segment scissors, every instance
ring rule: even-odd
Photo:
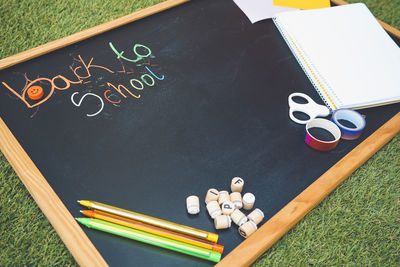
[[[309,96],[303,93],[300,93],[296,92],[298,93],[293,93],[289,95],[288,99],[289,107],[289,116],[291,120],[299,124],[305,124],[311,120],[319,116],[320,116],[324,117],[329,115],[330,114],[330,110],[326,106],[318,104],[312,100]],[[294,112],[299,112],[304,113],[309,116],[309,119],[305,120],[301,120],[297,118],[294,116]],[[293,99],[295,97],[299,97],[304,99],[308,102],[303,104],[295,102]]]

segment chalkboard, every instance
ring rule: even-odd
[[[202,202],[200,215],[190,217],[185,210],[185,198],[193,193],[203,199],[208,188],[229,189],[230,181],[235,176],[243,177],[246,183],[244,191],[256,195],[256,206],[264,211],[266,221],[270,218],[399,111],[400,103],[361,111],[366,116],[367,126],[360,139],[353,141],[341,141],[335,150],[328,152],[318,152],[306,146],[303,139],[304,126],[293,123],[288,116],[287,98],[290,93],[299,91],[307,94],[322,105],[321,100],[270,19],[253,25],[231,0],[199,0],[189,2],[117,28],[3,70],[0,74],[0,116],[7,126],[73,217],[80,217],[78,199],[94,200],[208,231],[214,232],[212,221],[208,215]],[[156,266],[211,265],[209,262],[88,229],[83,230],[108,264],[115,266]],[[218,231],[220,244],[225,246],[224,257],[243,241],[235,226],[228,230]],[[25,89],[35,85],[44,88],[44,98],[40,100],[28,100]]]

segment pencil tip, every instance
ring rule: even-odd
[[[83,213],[83,210],[80,210],[80,213]]]
[[[77,200],[78,203],[82,202],[80,201],[82,200]]]

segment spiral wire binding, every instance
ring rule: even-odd
[[[274,17],[273,21],[277,27],[285,41],[288,45],[293,54],[314,87],[321,98],[325,103],[331,111],[338,108],[335,103],[339,103],[341,107],[342,104],[340,100],[320,73],[317,71],[315,67],[306,55],[306,53],[300,48],[298,46],[289,35],[283,28],[276,17]],[[323,83],[326,87],[326,89],[324,88]],[[313,76],[310,75],[310,71],[311,73]],[[313,67],[311,69],[310,65]],[[334,100],[331,99],[334,97]],[[329,95],[327,91],[329,91]]]

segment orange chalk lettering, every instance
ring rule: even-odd
[[[123,85],[119,84],[118,87],[115,86],[109,82],[107,82],[107,84],[110,88],[111,87],[119,93],[125,98],[127,98],[127,96],[122,92],[121,88],[128,92],[129,94],[135,98],[139,98],[142,96],[140,95],[135,95],[127,88]]]
[[[106,90],[104,93],[104,95],[105,99],[111,103],[116,104],[117,104],[121,103],[121,99],[120,99],[117,101],[113,101],[109,98],[108,93],[112,92],[110,90]],[[116,97],[117,96],[111,93],[110,97],[112,96]]]
[[[29,82],[22,90],[22,94],[21,95],[19,94],[5,82],[2,82],[2,84],[16,96],[24,102],[28,108],[32,108],[37,106],[43,103],[49,99],[53,93],[54,91],[54,86],[53,81],[47,78],[39,78]],[[40,101],[32,105],[28,103],[28,102],[26,99],[26,93],[28,89],[36,83],[38,82],[42,82],[44,81],[49,82],[51,85],[50,93],[44,98]]]
[[[98,68],[103,69],[111,73],[113,73],[115,72],[105,67],[98,65],[91,64],[94,58],[92,57],[87,65],[80,55],[78,55],[79,60],[82,65],[75,68],[72,68],[70,65],[70,68],[78,79],[80,80],[90,78],[92,75],[90,71],[90,68]],[[83,67],[85,70],[85,76],[78,74],[78,70],[79,70]]]
[[[76,82],[70,80],[61,75],[56,75],[58,76],[53,77],[51,81],[53,86],[55,87],[55,89],[61,90],[65,90],[69,88],[70,88],[71,83],[74,84],[79,84],[83,82],[81,80]],[[54,81],[57,79],[60,79],[64,81],[65,82],[65,86],[64,87],[60,87],[56,85]]]

